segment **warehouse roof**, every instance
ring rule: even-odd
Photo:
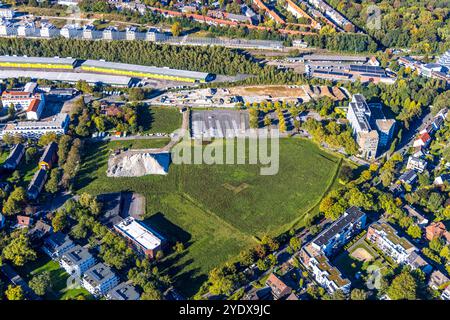
[[[0,56],[0,62],[19,63],[34,63],[39,64],[37,63],[44,64],[67,64],[74,65],[76,61],[76,59],[71,58],[49,57],[39,57],[17,56],[10,56],[6,55],[4,56]]]
[[[208,77],[209,73],[193,71],[175,69],[171,69],[166,67],[160,67],[137,65],[130,64],[109,62],[98,60],[86,60],[81,66],[103,68],[127,71],[136,72],[158,74],[162,75],[189,78],[195,79],[204,80]]]
[[[25,77],[35,79],[46,79],[52,81],[72,82],[76,82],[80,80],[83,80],[89,83],[101,83],[122,86],[128,86],[130,83],[132,78],[125,76],[120,76],[99,74],[89,73],[67,72],[33,71],[12,69],[10,70],[3,70],[0,74],[0,79],[16,78],[21,77]]]

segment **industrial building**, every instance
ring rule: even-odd
[[[162,250],[165,243],[166,243],[166,239],[154,230],[148,226],[136,220],[132,217],[128,217],[119,223],[114,225],[114,229],[125,238],[127,239],[129,243],[138,253],[150,258],[154,258],[157,252]]]
[[[136,65],[120,63],[108,62],[100,60],[87,60],[82,63],[80,68],[85,71],[124,75],[134,77],[139,77],[178,81],[191,82],[199,82],[204,83],[212,80],[213,76],[208,73],[192,71],[173,69],[163,67],[159,67]]]
[[[133,83],[133,79],[129,77],[125,76],[120,76],[100,74],[89,73],[83,72],[63,72],[41,71],[33,71],[12,69],[10,70],[2,70],[0,73],[0,79],[4,79],[21,77],[25,77],[33,79],[46,79],[52,81],[59,81],[69,83],[75,83],[81,80],[86,82],[90,84],[103,84],[120,87],[129,87]]]
[[[39,57],[17,56],[0,56],[0,67],[11,68],[26,68],[49,69],[73,69],[75,66],[77,60],[72,58],[48,57]]]

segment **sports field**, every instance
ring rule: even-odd
[[[256,243],[256,237],[260,237],[264,234],[276,235],[294,226],[301,226],[306,213],[318,203],[328,188],[334,181],[340,162],[337,158],[321,150],[310,141],[298,139],[280,139],[280,168],[278,174],[273,176],[260,176],[260,165],[171,165],[168,176],[148,176],[136,178],[106,178],[107,153],[111,146],[98,143],[94,146],[85,148],[90,153],[85,156],[78,180],[78,190],[95,194],[125,190],[139,192],[146,196],[146,214],[148,222],[154,225],[171,240],[185,242],[187,250],[180,254],[167,257],[165,263],[167,270],[175,279],[177,287],[188,296],[194,295],[211,269],[234,257],[243,249]]]

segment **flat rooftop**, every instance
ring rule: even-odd
[[[327,244],[330,240],[340,233],[348,226],[360,220],[360,219],[366,214],[356,207],[349,207],[342,216],[317,236],[312,242],[320,247]]]
[[[55,64],[74,65],[76,61],[77,60],[72,58],[50,57],[39,57],[17,56],[13,56],[3,55],[5,56],[0,56],[0,63],[4,62],[11,63],[15,63],[48,64]]]
[[[124,86],[125,87],[129,85],[132,79],[131,77],[123,76],[109,75],[89,73],[75,72],[54,72],[46,71],[6,69],[7,70],[1,70],[0,75],[0,79],[4,79],[21,77],[25,77],[33,79],[46,79],[52,81],[70,82],[73,83],[82,80],[92,84],[97,83],[101,83],[120,86]]]
[[[209,73],[185,70],[173,69],[166,67],[159,67],[138,65],[121,63],[110,62],[98,60],[87,60],[82,63],[82,67],[92,67],[110,69],[126,71],[145,73],[156,74],[170,76],[180,77],[193,79],[204,80],[208,77]]]
[[[220,138],[225,137],[229,138],[243,136],[249,128],[249,118],[248,113],[234,110],[201,110],[197,111],[192,111],[191,121],[192,135],[193,138],[212,137]]]
[[[160,235],[149,227],[137,221],[133,217],[128,217],[118,224],[115,225],[115,228],[124,234],[131,239],[138,243],[147,250],[152,250],[160,246],[165,239]]]

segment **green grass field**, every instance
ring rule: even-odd
[[[46,294],[45,298],[49,300],[59,300],[74,299],[81,295],[85,297],[85,299],[91,299],[93,298],[89,292],[83,288],[67,288],[67,282],[69,275],[59,265],[57,262],[44,255],[39,255],[39,258],[35,261],[26,265],[22,268],[21,273],[25,275],[25,279],[28,281],[34,276],[39,274],[45,271],[49,272],[52,284],[52,289]]]
[[[170,107],[160,107],[152,106],[150,107],[145,107],[145,110],[140,110],[140,115],[142,124],[144,128],[144,133],[171,133],[175,130],[181,128],[182,122],[182,114],[180,113],[178,108]]]
[[[168,176],[148,176],[136,178],[107,178],[105,173],[107,166],[107,151],[112,145],[100,144],[86,148],[90,152],[84,157],[84,162],[77,180],[77,189],[95,194],[125,190],[135,191],[146,195],[146,220],[173,241],[183,241],[187,248],[182,254],[167,256],[164,262],[167,272],[175,278],[176,284],[185,295],[193,296],[211,269],[234,257],[243,249],[256,243],[256,238],[265,234],[276,235],[289,229],[294,225],[301,226],[307,212],[313,210],[328,189],[334,182],[340,163],[339,159],[321,150],[314,144],[306,140],[296,139],[280,139],[280,168],[278,174],[273,176],[262,176],[259,171],[260,165],[171,165]]]

